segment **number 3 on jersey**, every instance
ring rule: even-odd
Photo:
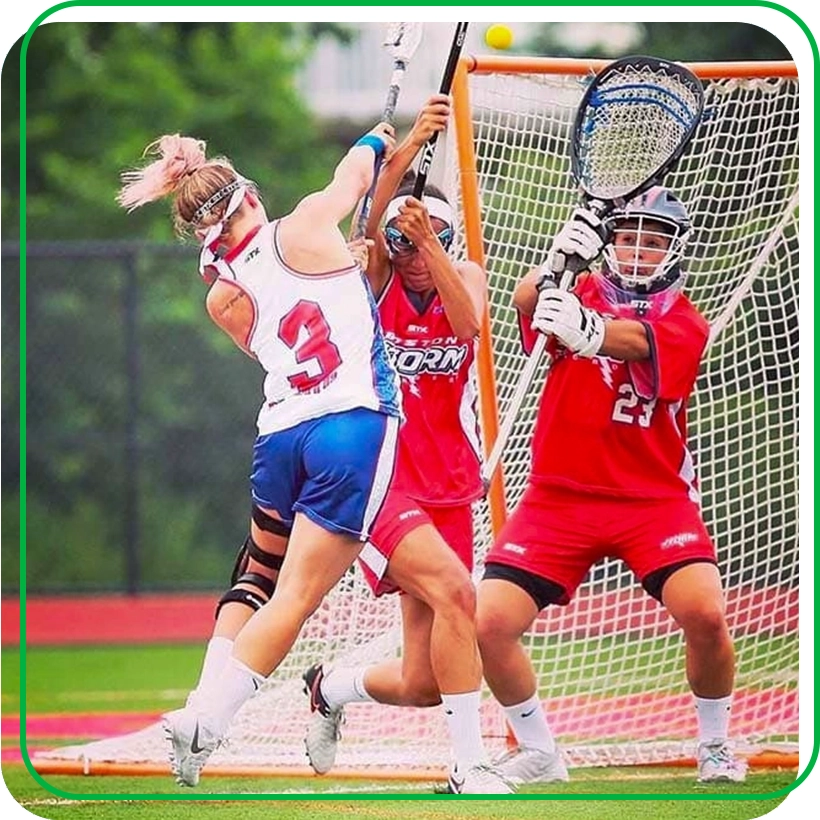
[[[625,383],[620,385],[617,398],[614,404],[612,416],[613,420],[621,423],[630,424],[638,423],[640,427],[646,428],[650,426],[651,420],[657,401],[656,399],[648,400],[642,399],[635,391],[631,384]]]
[[[311,365],[288,376],[289,383],[299,392],[309,391],[331,378],[342,362],[338,347],[330,339],[330,327],[319,305],[314,301],[301,300],[280,320],[278,337],[294,352],[296,361],[302,365],[311,361]]]

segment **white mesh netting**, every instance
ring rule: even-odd
[[[798,553],[797,468],[798,347],[797,288],[798,80],[765,78],[706,80],[706,116],[689,152],[666,182],[689,207],[696,230],[688,251],[688,292],[713,325],[715,337],[704,363],[690,411],[690,436],[703,494],[705,517],[717,544],[739,661],[732,729],[741,750],[796,748],[798,647],[797,614]],[[527,638],[552,724],[572,764],[638,763],[691,755],[696,724],[685,680],[682,637],[672,622],[618,561],[596,567],[570,606],[544,612]],[[583,88],[583,77],[549,73],[545,72],[472,74],[469,81],[483,236],[491,293],[492,347],[501,417],[524,362],[510,299],[515,280],[544,259],[548,243],[577,203],[569,172],[569,132]],[[400,636],[396,596],[374,601],[357,570],[348,575],[309,622],[299,642],[257,698],[241,709],[228,746],[215,753],[208,768],[220,765],[305,765],[303,738],[308,712],[299,677],[317,659],[353,666],[397,654]],[[365,766],[383,768],[445,766],[449,754],[443,718],[438,711],[357,704],[348,707],[337,768]],[[130,762],[165,762],[167,750],[156,725],[136,734],[50,752],[48,758]],[[508,506],[514,505],[525,483],[537,390],[530,391],[502,459]],[[487,692],[483,706],[484,729],[491,749],[503,748],[505,732],[501,714]],[[476,505],[477,548],[482,556],[491,538],[487,504]],[[459,168],[452,138],[448,139],[447,187],[459,201]]]

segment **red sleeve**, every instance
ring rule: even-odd
[[[532,317],[524,315],[521,311],[517,311],[519,330],[521,345],[525,354],[528,355],[532,352],[538,332],[531,327],[531,323]]]
[[[690,395],[697,377],[701,359],[708,339],[709,329],[708,324],[704,318],[685,297],[681,297],[667,314],[656,320],[643,321],[650,348],[649,360],[628,363],[629,373],[636,392],[644,399],[658,399],[670,401],[685,399]]]

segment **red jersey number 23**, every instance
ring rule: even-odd
[[[656,399],[648,400],[642,399],[635,391],[631,384],[625,383],[618,388],[618,397],[614,402],[612,417],[614,421],[626,424],[637,424],[641,427],[646,428],[650,426],[653,412],[657,403]]]

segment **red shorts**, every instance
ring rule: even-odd
[[[567,604],[593,565],[605,557],[619,558],[627,564],[641,582],[653,572],[678,563],[701,559],[716,563],[716,551],[702,519],[699,506],[687,498],[650,500],[587,495],[560,488],[529,485],[486,557],[485,563],[496,563],[518,568],[560,585],[566,593],[557,603]]]
[[[400,491],[390,489],[371,532],[370,538],[360,553],[359,562],[369,586],[376,596],[401,590],[391,580],[385,577],[390,557],[405,536],[422,525],[432,524],[469,570],[472,571],[474,546],[473,535],[472,504],[445,507],[425,505],[413,500]]]

